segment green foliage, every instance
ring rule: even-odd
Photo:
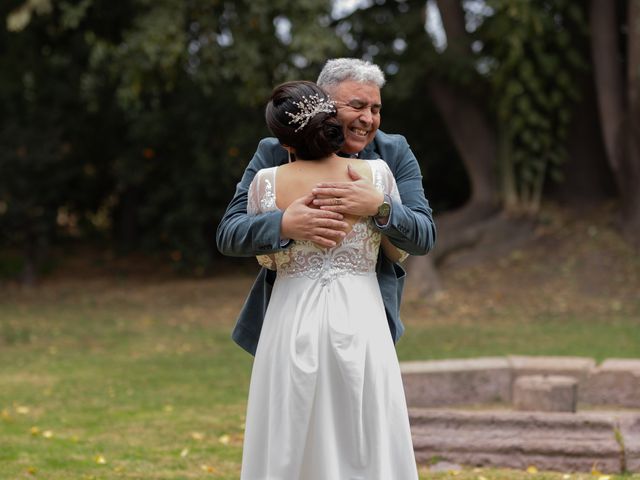
[[[535,212],[539,209],[545,178],[561,180],[560,167],[566,156],[565,144],[573,105],[579,98],[577,75],[587,67],[584,51],[581,47],[585,43],[586,25],[584,7],[573,2],[540,0],[527,2],[519,0],[492,0],[486,3],[495,11],[483,23],[477,34],[484,44],[482,58],[491,67],[486,74],[493,90],[492,105],[495,111],[502,149],[499,166],[502,183],[502,197],[507,208]]]
[[[414,0],[378,0],[340,20],[330,18],[331,1],[244,0],[233,2],[201,0],[127,0],[115,3],[104,0],[12,0],[0,6],[7,28],[0,31],[0,204],[0,246],[17,246],[35,257],[57,238],[71,235],[106,239],[123,250],[138,249],[167,251],[178,267],[208,267],[215,256],[214,228],[260,138],[267,134],[261,112],[273,85],[294,78],[314,78],[326,57],[348,55],[370,59],[383,66],[389,81],[384,93],[384,129],[405,134],[422,163],[430,198],[440,210],[458,206],[468,193],[467,177],[425,88],[429,78],[436,76],[458,88],[490,112],[501,138],[500,168],[506,204],[536,205],[545,179],[558,177],[572,104],[576,101],[576,75],[583,67],[584,11],[574,2],[491,0],[480,14],[468,7],[467,16],[476,25],[468,33],[474,49],[470,52],[455,48],[438,51],[425,29],[425,2]]]
[[[102,0],[60,1],[24,0],[2,5],[0,12],[7,21],[7,30],[0,31],[1,67],[8,74],[0,80],[0,150],[0,224],[3,234],[0,245],[23,245],[34,230],[45,245],[61,234],[107,237],[122,249],[166,250],[179,267],[207,267],[214,257],[215,226],[260,138],[266,135],[262,111],[273,85],[291,78],[312,78],[327,57],[339,54],[340,41],[327,31],[331,1],[231,1],[129,0],[115,4]]]
[[[45,2],[29,2],[12,10],[14,5],[3,5],[0,10],[3,16],[24,15],[23,23],[6,21],[15,32],[0,31],[0,69],[4,73],[0,82],[0,232],[0,244],[18,246],[24,251],[26,268],[35,269],[37,262],[43,260],[43,252],[54,237],[57,225],[62,219],[60,214],[74,203],[82,203],[74,187],[82,182],[84,172],[76,149],[79,129],[86,117],[77,93],[79,77],[82,71],[82,60],[87,50],[77,43],[75,33],[54,28],[48,23],[50,10]],[[30,20],[30,29],[25,29]]]
[[[411,99],[411,108],[423,112],[422,122],[407,122],[401,130],[406,135],[416,129],[415,139],[423,139],[426,132],[442,128],[428,113],[434,110],[425,92],[429,78],[437,77],[456,89],[469,100],[485,110],[499,138],[501,155],[496,162],[502,184],[501,199],[507,208],[534,212],[539,206],[545,180],[561,180],[560,166],[566,157],[565,145],[573,106],[579,98],[577,77],[587,66],[586,51],[586,23],[584,5],[568,1],[533,0],[493,0],[482,2],[464,1],[468,44],[450,45],[442,51],[437,50],[425,27],[426,6],[424,1],[378,1],[338,22],[337,30],[356,56],[365,56],[386,67],[391,80],[385,90],[386,103]],[[439,161],[437,152],[425,147],[425,154],[429,159],[425,166],[437,164],[436,173],[451,172],[451,159]],[[464,191],[465,175],[457,173],[454,183],[447,174],[437,178],[436,184],[453,183],[451,191]]]

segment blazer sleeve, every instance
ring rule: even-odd
[[[247,210],[248,204],[248,192],[251,182],[260,169],[276,166],[278,162],[278,156],[282,148],[274,138],[268,138],[261,141],[256,152],[246,169],[241,180],[237,185],[234,196],[227,208],[217,228],[216,241],[218,249],[222,254],[230,256],[247,257],[271,253],[282,249],[280,235],[280,229],[283,212],[278,209],[254,215],[249,215]]]
[[[432,211],[425,196],[422,184],[422,177],[418,163],[405,138],[400,135],[393,135],[394,141],[394,149],[387,152],[384,158],[390,166],[402,201],[392,200],[391,212],[388,223],[382,227],[378,226],[379,230],[386,235],[396,247],[412,255],[423,255],[427,253],[433,248],[436,238],[436,228],[433,220]]]

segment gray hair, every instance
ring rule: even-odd
[[[360,83],[374,83],[380,90],[384,85],[386,80],[383,72],[378,66],[370,62],[355,58],[339,58],[328,60],[319,75],[316,83],[323,88],[334,86],[344,81],[354,81]]]

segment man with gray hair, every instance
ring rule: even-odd
[[[436,234],[431,212],[422,187],[422,176],[417,161],[403,135],[387,135],[380,130],[381,90],[386,80],[378,66],[359,59],[341,58],[327,61],[316,82],[335,100],[338,118],[344,126],[345,141],[341,150],[341,155],[366,159],[383,159],[389,166],[396,180],[402,203],[395,202],[377,190],[371,182],[360,177],[356,171],[349,169],[351,182],[320,183],[310,194],[295,201],[285,209],[254,216],[247,215],[247,195],[249,186],[258,170],[280,165],[289,161],[287,152],[274,137],[262,139],[217,229],[217,247],[223,254],[233,256],[252,256],[268,254],[287,248],[291,240],[309,240],[328,248],[335,246],[350,227],[342,215],[371,216],[378,229],[397,247],[412,255],[424,255],[434,246]],[[264,315],[277,272],[262,268],[244,305],[232,334],[234,341],[251,354],[255,354]],[[385,257],[381,248],[376,270],[392,338],[397,341],[405,330],[398,316],[405,274],[401,266]]]

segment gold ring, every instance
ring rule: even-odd
[[[335,198],[335,202],[334,200],[335,205],[340,205],[341,203],[341,199],[339,198]]]

